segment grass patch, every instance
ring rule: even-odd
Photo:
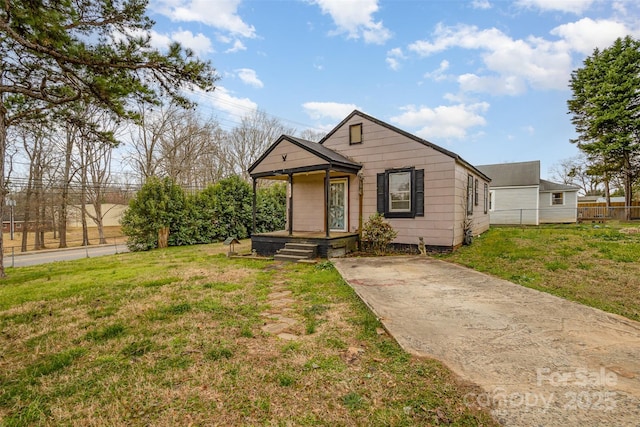
[[[640,320],[640,290],[637,279],[640,275],[640,233],[620,233],[623,228],[640,227],[637,223],[629,224],[611,222],[604,225],[544,225],[536,227],[493,227],[474,241],[473,245],[464,247],[452,254],[441,255],[440,257],[514,282],[636,320]]]
[[[115,420],[127,425],[211,424],[212,414],[219,425],[281,425],[283,421],[295,425],[430,425],[436,408],[456,425],[496,425],[488,413],[464,405],[464,395],[472,389],[458,383],[449,371],[436,361],[412,358],[389,337],[375,333],[381,324],[343,281],[329,261],[314,266],[296,265],[277,266],[270,261],[235,259],[217,255],[226,248],[218,244],[159,250],[7,270],[9,277],[0,284],[0,424],[9,426],[48,425],[109,425]],[[289,342],[262,331],[272,291],[290,290],[291,305],[281,310],[297,322],[290,328],[299,338]],[[406,407],[422,408],[407,413]]]

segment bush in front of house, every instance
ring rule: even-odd
[[[397,233],[389,223],[384,220],[384,216],[379,213],[371,215],[363,227],[362,239],[366,250],[372,250],[377,256],[386,253],[388,246],[396,237]]]
[[[223,240],[231,236],[241,239],[249,237],[252,225],[252,206],[253,198],[251,186],[237,176],[232,176],[191,195],[187,195],[175,182],[168,178],[162,179],[153,177],[148,180],[130,203],[121,221],[123,233],[128,236],[128,248],[133,251],[149,250],[158,247],[158,232],[164,228],[169,227],[168,246],[177,246],[210,243]],[[281,183],[257,189],[257,205],[256,232],[266,232],[284,229],[286,205],[286,185]]]

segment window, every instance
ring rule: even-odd
[[[362,125],[361,123],[359,124],[355,124],[350,126],[349,129],[349,143],[352,144],[357,144],[362,143]]]
[[[564,203],[564,193],[560,192],[556,193],[552,193],[551,201],[552,205],[563,205]]]
[[[411,212],[411,171],[405,172],[396,172],[388,174],[389,192],[389,200],[388,212]]]
[[[489,202],[490,204],[489,197],[489,187],[487,183],[484,183],[484,214],[487,214],[489,209]]]
[[[417,216],[424,216],[424,169],[417,170],[413,168],[404,168],[402,169],[391,169],[377,175],[377,211],[388,218],[413,218]]]
[[[467,215],[472,215],[473,213],[473,188],[474,180],[472,175],[468,175],[467,190],[467,196],[466,200],[467,204]]]
[[[478,179],[475,179],[474,186],[474,205],[477,206],[479,205],[479,184]]]
[[[489,193],[489,209],[490,211],[494,211],[495,209],[495,190],[490,190]]]

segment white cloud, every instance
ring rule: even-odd
[[[364,39],[365,43],[384,44],[392,35],[390,31],[384,27],[382,21],[375,22],[373,16],[378,10],[378,0],[365,0],[355,1],[333,0],[313,0],[311,1],[319,6],[324,14],[329,14],[332,18],[337,28],[332,34],[338,34],[347,33],[348,38],[358,39],[360,38]]]
[[[237,70],[236,71],[237,75],[243,83],[258,88],[262,88],[264,85],[262,81],[257,77],[255,70],[246,68],[242,68]]]
[[[526,92],[526,84],[524,79],[514,76],[499,77],[491,76],[479,76],[469,73],[458,76],[458,81],[461,90],[464,92],[491,93],[495,95],[518,95]]]
[[[341,120],[354,110],[359,109],[355,104],[347,104],[332,102],[307,102],[302,105],[305,111],[312,119],[316,120],[324,118],[328,118],[336,120]]]
[[[195,35],[190,31],[186,30],[182,31],[183,30],[171,33],[171,38],[175,41],[179,42],[182,46],[190,49],[194,51],[196,55],[201,55],[213,52],[212,44],[210,39],[201,33]]]
[[[155,11],[168,17],[173,21],[184,22],[198,22],[232,34],[238,36],[249,38],[253,38],[256,36],[254,27],[244,22],[238,14],[238,7],[241,0],[217,0],[213,2],[209,0],[159,0],[152,5]]]
[[[539,9],[543,11],[557,11],[577,14],[581,14],[588,10],[595,0],[519,0],[516,4],[522,7]]]
[[[589,54],[597,46],[603,48],[611,44],[614,39],[633,32],[623,24],[608,20],[594,20],[587,18],[575,22],[561,25],[551,30],[550,34],[559,38],[554,41],[532,36],[522,39],[514,39],[496,28],[484,29],[469,25],[445,26],[438,23],[431,40],[419,40],[409,45],[407,49],[421,56],[428,56],[454,48],[459,48],[480,51],[484,66],[482,70],[460,76],[458,80],[462,90],[515,95],[526,92],[528,86],[537,89],[566,89],[571,71],[575,65],[573,54]]]
[[[403,52],[401,48],[393,48],[387,52],[387,56],[386,61],[389,66],[392,70],[396,71],[400,68],[401,64],[400,60],[407,59]]]
[[[491,3],[487,0],[473,0],[472,2],[472,6],[474,9],[478,9],[485,10],[489,9],[492,7]]]
[[[234,117],[242,117],[258,109],[258,104],[247,98],[240,98],[236,97],[228,90],[221,86],[216,86],[215,91],[206,93],[198,89],[192,91],[198,103],[207,104],[212,105],[214,109],[222,111]]]
[[[439,68],[431,72],[425,73],[423,77],[428,78],[435,80],[433,81],[441,81],[446,79],[447,77],[445,73],[445,72],[449,67],[449,63],[447,60],[443,60],[440,64]]]
[[[596,47],[603,49],[609,46],[617,39],[633,32],[622,23],[610,20],[593,20],[590,18],[584,18],[578,21],[561,25],[551,30],[551,34],[560,37],[568,44],[569,48],[585,55],[590,55]]]
[[[239,51],[243,51],[247,49],[245,45],[239,40],[235,40],[232,47],[226,50],[225,53],[234,53]]]
[[[436,139],[463,139],[468,137],[467,130],[473,127],[486,125],[486,121],[482,114],[488,110],[489,104],[485,102],[470,104],[460,104],[448,106],[440,106],[433,108],[422,106],[418,108],[413,105],[409,105],[402,108],[403,113],[390,119],[390,120],[398,125],[418,130],[413,133],[425,139],[432,141]]]

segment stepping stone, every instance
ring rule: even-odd
[[[278,334],[278,337],[284,340],[290,341],[295,340],[296,340],[300,337],[299,336],[287,333],[282,333]]]

